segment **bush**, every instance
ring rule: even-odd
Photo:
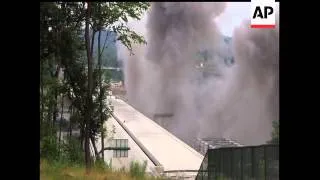
[[[62,156],[66,156],[65,157],[63,157],[67,159],[69,163],[74,164],[82,165],[84,161],[84,153],[82,150],[81,144],[79,139],[75,137],[69,137],[66,145],[65,143],[63,146],[63,152]]]
[[[57,141],[57,138],[54,136],[46,136],[45,138],[44,136],[40,142],[40,156],[43,157],[44,157],[50,161],[58,160],[59,158],[59,149]]]
[[[273,121],[272,124],[273,130],[271,136],[272,134],[272,139],[266,143],[275,144],[279,144],[279,121]]]
[[[130,167],[130,173],[131,177],[134,177],[138,179],[144,179],[147,165],[147,161],[143,161],[145,162],[141,165],[139,162],[135,161],[132,161],[134,162],[131,162]]]
[[[112,166],[110,161],[110,164],[106,163],[103,159],[97,159],[94,163],[95,170],[96,169],[101,171],[110,170],[111,170]]]
[[[53,165],[57,164],[57,166],[60,166],[60,164],[69,164],[74,166],[80,166],[84,164],[84,153],[81,146],[80,140],[74,137],[68,138],[66,143],[65,144],[62,140],[60,145],[58,141],[56,136],[44,136],[40,142],[40,154],[41,158],[47,159],[50,163],[53,163]]]

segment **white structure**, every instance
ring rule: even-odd
[[[122,100],[113,98],[112,103],[114,110],[113,117],[108,120],[105,124],[108,130],[108,136],[105,140],[105,147],[115,146],[115,139],[128,139],[128,145],[130,149],[127,154],[123,152],[119,155],[123,156],[127,155],[127,157],[117,157],[115,150],[105,150],[105,161],[108,162],[112,161],[112,166],[115,168],[123,168],[121,167],[129,168],[132,161],[138,161],[142,163],[147,160],[147,172],[160,173],[165,173],[170,176],[174,176],[177,174],[168,172],[177,171],[193,170],[196,172],[189,172],[179,173],[179,175],[188,178],[194,179],[201,164],[204,157],[199,153],[153,121],[145,116],[123,101]],[[101,150],[101,140],[97,140],[97,148]],[[114,129],[115,133],[111,133]]]

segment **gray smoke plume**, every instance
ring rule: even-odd
[[[236,64],[233,70],[235,74],[230,92],[226,100],[228,102],[227,107],[223,114],[228,115],[233,117],[232,120],[222,119],[225,122],[231,122],[227,124],[224,136],[237,137],[242,142],[248,144],[261,144],[270,139],[270,133],[272,130],[272,121],[279,121],[279,23],[278,14],[276,14],[276,29],[250,29],[250,21],[245,21],[234,31],[233,40],[233,48]]]
[[[226,66],[224,59],[230,55],[230,51],[223,46],[223,39],[218,27],[213,20],[224,11],[225,3],[185,2],[153,2],[148,16],[145,34],[148,44],[144,46],[136,46],[134,50],[135,56],[123,55],[125,72],[125,84],[129,103],[148,116],[153,119],[155,114],[174,114],[165,120],[167,129],[189,144],[197,137],[224,137],[238,140],[244,144],[261,144],[270,138],[272,120],[278,120],[278,45],[278,30],[251,30],[247,21],[234,31],[233,42],[233,49],[235,64],[231,67]]]

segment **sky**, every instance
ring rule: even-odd
[[[218,25],[222,34],[226,36],[232,37],[233,31],[235,27],[239,26],[242,21],[250,18],[250,2],[227,2],[227,5],[225,10],[220,16],[216,18],[216,22]],[[145,35],[146,31],[146,27],[148,13],[146,13],[142,16],[141,20],[137,21],[133,20],[130,17],[128,24],[132,29],[140,34],[141,34]],[[120,49],[122,48],[119,48],[118,50],[120,54],[122,53]]]
[[[225,10],[218,18],[217,16],[216,22],[220,28],[221,32],[226,36],[230,36],[231,38],[234,28],[240,25],[243,20],[251,18],[250,17],[250,2],[228,2]]]
[[[251,9],[250,2],[227,2],[227,5],[225,11],[218,17],[215,20],[219,27],[222,34],[226,36],[232,37],[233,31],[235,28],[241,24],[243,20],[249,20],[250,18],[250,13]],[[134,29],[138,32],[144,34],[145,30],[146,19],[147,15],[144,15],[141,20],[140,22],[134,22],[128,23],[133,25],[133,29]],[[276,2],[276,5],[279,6],[279,2]]]
[[[234,28],[240,25],[241,22],[245,19],[249,19],[250,17],[250,2],[227,2],[227,5],[225,10],[220,16],[216,18],[216,22],[220,28],[221,32],[225,35],[231,37],[233,32]],[[134,23],[135,29],[139,31],[137,32],[141,32],[145,31],[145,27],[138,27],[139,25],[137,24],[143,24],[142,26],[146,25],[146,14],[141,20],[140,22],[136,22]]]
[[[249,20],[250,18],[250,13],[251,7],[250,2],[227,2],[227,6],[224,12],[218,17],[217,16],[216,22],[220,28],[221,32],[226,36],[232,36],[234,28],[240,25],[242,21],[246,19]],[[279,2],[276,2],[276,7],[279,7]]]

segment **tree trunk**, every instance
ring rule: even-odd
[[[71,117],[69,120],[69,138],[73,137],[72,136],[72,124],[73,124],[71,120]],[[70,118],[73,114],[73,108],[71,105],[70,114]]]
[[[42,129],[42,126],[44,118],[44,93],[43,95],[44,91],[43,93],[44,86],[43,81],[43,60],[40,60],[41,64],[40,65],[40,94],[41,102],[40,100],[41,104],[41,109],[40,114],[41,112],[40,117],[41,115],[40,119],[41,117],[40,122],[40,126]]]
[[[88,130],[89,132],[89,128],[86,124],[85,131],[85,160],[86,168],[88,171],[91,167],[90,152],[90,148],[89,135]]]
[[[52,111],[53,113],[51,99],[47,100],[49,101],[48,107],[47,120],[48,129],[47,132],[49,136],[51,136],[53,132],[52,128],[53,129],[52,123],[53,125],[52,120],[53,122],[52,117]]]
[[[96,31],[93,29],[91,40],[91,46],[90,55],[92,61],[93,59],[92,60],[93,57],[93,50],[95,37]],[[92,64],[93,66],[93,61]]]
[[[59,77],[61,58],[60,50],[61,34],[61,30],[62,29],[58,28],[57,33],[57,38],[56,36],[58,44],[55,56],[57,64],[57,66],[55,74],[55,78],[58,79]],[[53,127],[55,127],[56,120],[58,113],[57,104],[59,103],[57,102],[58,96],[58,92],[57,88],[55,88],[54,93],[54,99],[55,105],[54,103],[53,120]],[[54,133],[56,133],[55,131]]]
[[[57,95],[57,92],[55,92],[54,95],[54,100],[55,98],[54,102],[55,101],[53,106],[52,121],[53,133],[56,133],[55,129],[56,125],[56,122],[58,113],[56,100],[57,98],[56,99]]]
[[[100,45],[101,37],[101,24],[99,24],[98,44],[98,58],[99,76],[99,86],[100,90],[99,93],[99,97],[100,109],[99,107],[100,119],[102,128],[101,129],[101,148],[104,149],[104,134],[103,127],[104,123],[103,116],[102,112],[103,113],[102,90],[102,80],[101,63],[101,49]],[[102,153],[102,159],[104,159],[104,150]],[[100,11],[100,5],[99,7],[99,13]]]
[[[90,48],[89,26],[89,25],[91,6],[91,2],[87,2],[86,22],[85,23],[85,37],[87,53],[88,67],[88,88],[87,105],[87,110],[85,120],[85,161],[87,172],[91,167],[89,141],[89,126],[91,118],[91,112],[92,104],[91,106],[92,96],[92,92],[91,94],[92,88],[92,78],[93,74],[92,69],[92,58]]]
[[[97,149],[94,137],[93,136],[89,137],[91,138],[91,140],[95,154],[95,155],[97,159],[100,158],[99,155],[99,151]]]
[[[80,130],[80,135],[81,149],[82,147],[84,151],[85,150],[84,145],[84,130],[85,132],[84,128],[81,127]]]
[[[64,99],[62,94],[61,107],[61,114],[60,118],[59,131],[59,145],[61,141],[61,140],[62,122],[63,117],[64,103]]]

